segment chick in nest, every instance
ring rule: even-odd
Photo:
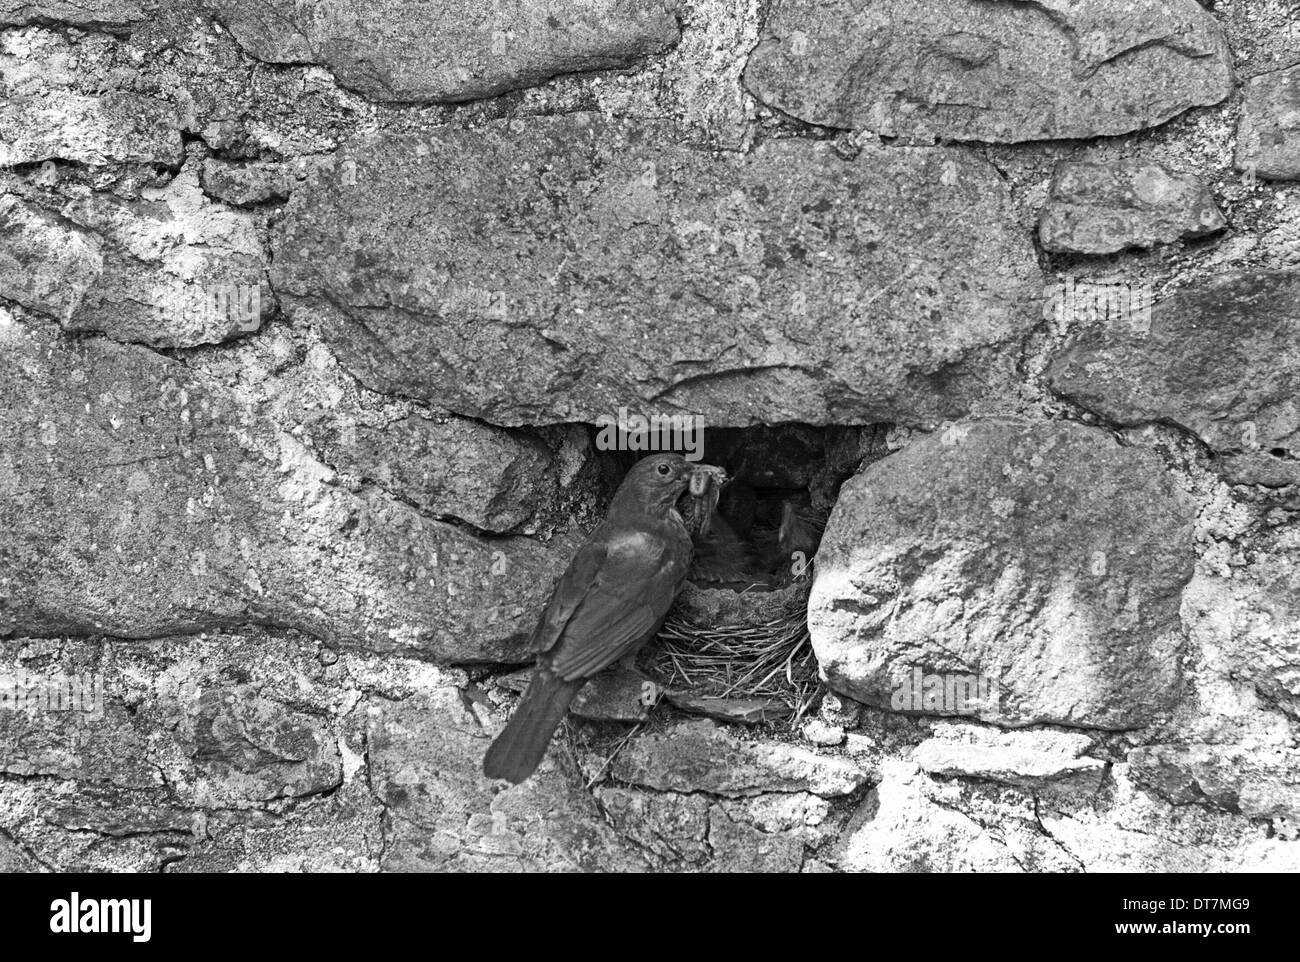
[[[763,581],[773,587],[783,587],[807,574],[814,554],[819,547],[825,522],[819,514],[810,507],[787,497],[772,507],[754,527],[752,537],[758,556],[758,567],[763,573]]]
[[[758,553],[752,545],[740,537],[726,519],[720,514],[713,518],[708,531],[695,539],[695,554],[689,577],[693,580],[724,584],[747,585],[761,578],[760,570],[761,566]]]
[[[779,549],[785,558],[790,558],[798,551],[810,558],[818,550],[825,526],[826,521],[809,507],[798,505],[787,499],[782,506],[781,521],[778,530],[777,540]]]

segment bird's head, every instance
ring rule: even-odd
[[[676,453],[660,453],[641,459],[628,473],[615,496],[611,509],[644,511],[665,518],[684,494],[700,498],[713,485],[721,486],[726,476],[722,469],[708,465],[693,463]]]

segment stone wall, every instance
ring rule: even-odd
[[[373,0],[0,0],[0,675],[0,867],[11,870],[1300,870],[1300,8],[1288,0],[537,0],[458,5]],[[558,574],[605,507],[621,463],[595,448],[593,422],[622,408],[696,416],[771,467],[815,459],[791,440],[861,428],[880,444],[854,448],[814,563],[806,617],[824,688],[797,724],[739,724],[659,705],[634,727],[593,709],[564,728],[538,776],[513,789],[482,778],[481,754],[514,705],[523,643]],[[979,674],[997,693],[961,706],[910,689],[917,678]],[[73,706],[15,701],[63,681],[85,681]]]

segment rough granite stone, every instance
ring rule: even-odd
[[[1062,808],[1047,802],[1036,807],[1036,820],[1041,829],[1074,860],[1079,869],[1088,872],[1256,872],[1260,871],[1289,872],[1300,870],[1300,844],[1276,830],[1283,822],[1257,818],[1252,820],[1196,804],[1174,806],[1136,781],[1130,765],[1117,762],[1111,769],[1110,804],[1103,809],[1078,803]]]
[[[125,27],[143,20],[146,16],[144,5],[133,0],[0,0],[0,25],[20,26],[30,24],[65,23],[89,29],[112,29]]]
[[[363,477],[433,516],[451,515],[484,530],[500,533],[511,530],[533,516],[541,504],[556,494],[556,470],[549,449],[533,437],[464,418],[453,417],[440,421],[413,415],[378,428],[349,424],[341,428],[327,423],[311,433],[326,462],[339,471]]]
[[[368,737],[372,786],[388,812],[388,843],[384,865],[388,870],[531,871],[643,871],[649,866],[641,854],[606,825],[595,802],[568,765],[548,762],[528,782],[497,792],[482,772],[482,757],[492,733],[485,730],[478,716],[467,708],[459,689],[448,686],[399,701],[376,698],[369,711]]]
[[[318,660],[319,643],[301,636],[253,631],[241,634],[165,638],[149,642],[22,638],[0,644],[0,680],[6,698],[83,678],[103,697],[100,707],[88,714],[64,702],[57,711],[31,705],[0,713],[0,768],[19,777],[0,780],[0,832],[45,867],[62,871],[375,870],[383,843],[378,822],[383,809],[364,784],[364,712],[355,712],[360,686],[375,683],[361,661],[348,658],[331,671]],[[390,664],[384,682],[395,686],[403,668]],[[423,681],[438,678],[436,668],[422,667]]]
[[[1155,304],[1148,325],[1091,325],[1051,360],[1046,377],[1052,389],[1112,421],[1128,425],[1151,421],[1173,423],[1191,431],[1219,454],[1274,453],[1286,463],[1300,451],[1300,270],[1221,275],[1187,288]],[[1228,462],[1236,481],[1248,482],[1269,472],[1250,459]]]
[[[0,710],[0,769],[11,774],[61,777],[89,784],[106,796],[115,793],[119,802],[109,811],[79,810],[65,800],[59,814],[61,824],[117,835],[142,829],[141,822],[176,819],[175,806],[196,805],[244,810],[274,800],[313,796],[337,788],[344,780],[343,756],[330,724],[331,707],[337,711],[342,698],[321,682],[319,666],[305,667],[309,642],[288,642],[256,636],[224,636],[195,643],[166,639],[155,647],[122,645],[108,654],[95,645],[76,646],[36,640],[0,642],[0,675],[7,699],[23,699],[17,710]],[[167,789],[166,801],[123,810],[121,802],[134,792]],[[40,697],[53,686],[69,694],[45,708]]]
[[[570,707],[571,713],[580,717],[595,721],[640,722],[649,717],[657,692],[652,683],[639,673],[614,666],[600,673],[581,690]]]
[[[305,180],[307,167],[296,168],[292,165],[270,161],[258,161],[238,163],[208,157],[203,163],[201,174],[202,188],[208,195],[231,204],[243,206],[287,199],[301,180]]]
[[[282,814],[251,813],[234,816],[220,812],[202,821],[203,832],[190,842],[183,859],[168,862],[168,872],[237,872],[241,873],[378,872],[384,847],[383,807],[363,786],[355,782],[344,786],[317,804],[289,810]]]
[[[7,97],[0,104],[0,166],[34,163],[54,159],[96,166],[121,163],[148,163],[179,167],[184,155],[180,129],[182,122],[175,109],[165,102],[127,91],[112,91],[99,96],[81,94],[57,87],[43,94]]]
[[[1209,800],[1216,806],[1254,818],[1300,820],[1300,756],[1293,752],[1270,753],[1253,746],[1163,744],[1138,748],[1128,754],[1132,780],[1179,806]]]
[[[1232,91],[1230,49],[1213,15],[1194,0],[1137,0],[1123,5],[1055,0],[1028,3],[994,0],[775,0],[744,75],[748,89],[764,103],[808,123],[932,141],[934,137],[1003,143],[1122,134],[1160,124],[1191,107],[1219,103]]]
[[[61,321],[68,329],[102,331],[115,339],[163,347],[184,347],[220,341],[257,330],[274,309],[274,297],[268,284],[261,244],[252,214],[209,201],[199,188],[197,171],[188,168],[162,188],[146,190],[139,201],[125,201],[109,194],[89,194],[66,203],[61,212],[64,221],[91,233],[98,240],[104,266],[94,285],[84,292],[74,313]],[[48,252],[57,257],[61,249],[53,236]]]
[[[1276,180],[1300,180],[1300,65],[1254,77],[1245,85],[1243,107],[1237,135],[1236,167],[1262,178]]]
[[[1048,201],[1041,214],[1038,227],[1040,240],[1045,250],[1068,253],[1107,254],[1133,247],[1146,248],[1187,238],[1195,238],[1222,231],[1227,222],[1207,188],[1198,177],[1174,173],[1160,164],[1137,161],[1108,163],[1061,162],[1052,179]]]
[[[695,868],[708,862],[712,854],[708,840],[710,801],[706,795],[665,793],[615,786],[600,786],[595,792],[602,809],[608,814],[619,833],[658,858],[675,863],[678,868]]]
[[[737,821],[720,806],[713,806],[709,813],[709,847],[722,855],[710,865],[710,871],[721,873],[755,872],[760,873],[789,873],[800,871],[804,857],[804,844],[793,832],[765,832],[753,826]]]
[[[565,559],[526,538],[482,539],[373,490],[354,494],[333,484],[334,473],[291,435],[275,431],[200,374],[148,350],[99,338],[70,343],[0,314],[5,363],[0,372],[0,408],[13,413],[0,424],[0,633],[98,632],[138,638],[251,622],[299,628],[323,638],[384,649],[414,648],[450,660],[520,660],[520,647]]]
[[[994,831],[950,802],[946,805],[933,797],[936,788],[914,763],[892,758],[881,765],[880,779],[834,850],[837,864],[842,870],[862,872],[967,872],[1072,871],[1073,865],[1057,846],[1016,816],[1010,804]]]
[[[828,797],[850,794],[866,784],[866,775],[847,760],[782,743],[748,740],[707,719],[678,723],[664,732],[642,736],[626,745],[611,765],[610,772],[618,781],[662,791],[703,792],[727,796],[747,796],[770,792],[807,792]]]
[[[578,4],[561,0],[511,0],[483,5],[443,5],[404,0],[377,0],[361,6],[346,0],[324,0],[306,6],[298,0],[205,0],[205,4],[253,57],[272,63],[316,63],[329,67],[341,84],[380,102],[450,102],[475,100],[542,83],[557,75],[627,66],[676,42],[680,31],[671,0],[592,0]]]
[[[99,283],[104,267],[103,240],[93,233],[79,228],[54,213],[30,205],[13,195],[0,196],[0,296],[65,323],[78,313],[88,292]]]
[[[443,128],[425,135],[363,139],[345,148],[336,175],[316,177],[291,200],[275,243],[275,288],[293,319],[320,324],[341,361],[371,388],[432,401],[445,409],[504,425],[592,421],[625,405],[658,413],[702,413],[710,427],[782,422],[928,421],[959,415],[1007,370],[1012,346],[1033,323],[1031,301],[1041,295],[1041,280],[1029,240],[1013,226],[1005,187],[994,169],[964,150],[879,149],[845,162],[826,143],[770,140],[750,154],[714,156],[685,144],[670,126],[619,123],[578,114],[495,122],[473,132]]]
[[[1104,432],[1073,423],[990,420],[954,424],[870,465],[844,485],[821,544],[808,608],[813,647],[830,686],[878,708],[969,716],[1010,727],[1042,722],[1115,729],[1142,727],[1171,705],[1177,694],[1182,637],[1178,617],[1179,593],[1192,575],[1192,506],[1150,451],[1121,447]],[[947,695],[912,706],[895,697],[913,689],[912,676],[983,677],[991,686],[990,697],[960,702]]]
[[[38,208],[11,195],[0,198],[0,295],[55,319],[68,330],[104,332],[115,339],[163,347],[185,347],[215,342],[256,330],[275,307],[267,280],[260,241],[251,215],[209,202],[200,192],[193,172],[176,177],[162,190],[149,190],[140,201],[125,201],[109,194],[89,194],[66,203],[59,214]]]
[[[787,718],[791,712],[790,708],[778,699],[727,698],[692,694],[688,692],[667,691],[664,695],[673,706],[689,714],[700,715],[735,724],[768,724]]]
[[[929,738],[915,749],[912,756],[923,771],[935,776],[971,778],[1033,788],[1054,781],[1071,781],[1090,776],[1092,784],[1096,785],[1105,766],[1102,760],[1083,755],[1093,741],[1089,735],[1048,730],[996,732],[977,726],[950,725],[936,727],[936,737]]]
[[[1207,653],[1202,656],[1221,666],[1229,677],[1250,684],[1264,701],[1300,720],[1300,525],[1290,524],[1268,533],[1256,543],[1247,562],[1238,567],[1231,578],[1198,575],[1183,594],[1183,617],[1192,640]]]

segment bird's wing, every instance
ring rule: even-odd
[[[685,537],[679,545],[647,532],[635,530],[612,532],[605,542],[605,556],[588,587],[585,596],[569,618],[550,658],[550,669],[565,680],[589,677],[621,658],[654,630],[670,609],[689,567],[690,547]]]
[[[594,582],[605,558],[604,525],[595,530],[591,537],[578,551],[561,577],[527,647],[529,651],[543,653],[553,648],[576,610],[583,601]]]

